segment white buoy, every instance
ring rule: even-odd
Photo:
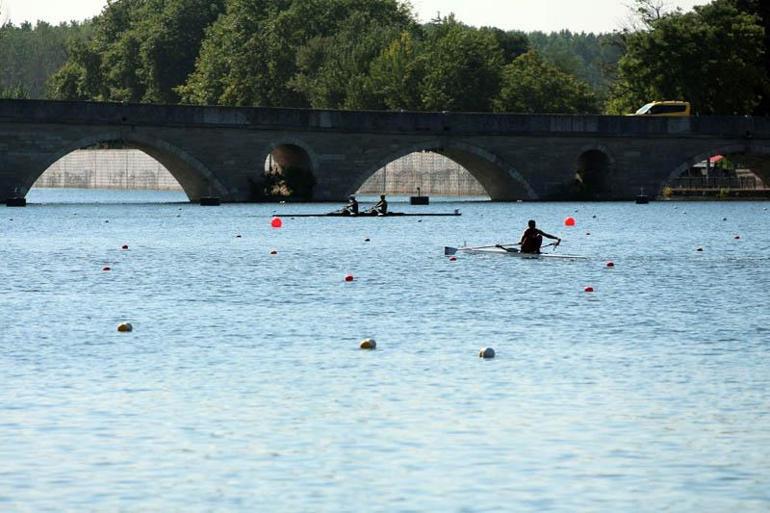
[[[131,332],[133,331],[133,327],[131,323],[127,322],[123,322],[118,325],[117,330],[118,332],[125,333]]]
[[[372,339],[364,339],[360,344],[360,349],[365,350],[375,350],[377,346],[376,340]]]
[[[491,359],[495,358],[496,354],[494,349],[490,347],[485,347],[487,348],[482,348],[479,353],[479,357],[485,359]]]

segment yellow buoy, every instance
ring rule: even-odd
[[[495,358],[496,354],[494,349],[490,347],[485,347],[487,348],[482,348],[479,353],[479,357],[485,359],[490,359]]]
[[[131,323],[127,322],[123,322],[118,325],[117,330],[118,332],[125,333],[131,332],[133,331],[133,327]]]
[[[375,350],[377,346],[376,340],[372,339],[364,339],[360,344],[360,349],[365,350]]]

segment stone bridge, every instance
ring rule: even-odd
[[[342,201],[383,166],[414,151],[434,151],[464,166],[483,186],[494,201],[572,199],[623,200],[635,197],[642,187],[649,194],[659,193],[666,183],[696,163],[714,154],[741,154],[757,163],[770,161],[770,118],[716,117],[666,118],[553,115],[330,111],[286,109],[179,106],[21,100],[0,100],[0,199],[25,195],[40,175],[57,160],[75,150],[103,143],[117,143],[144,151],[165,166],[181,184],[191,201],[214,195],[226,202],[246,202],[263,200],[265,163],[269,155],[279,168],[301,168],[314,176],[313,201]],[[770,179],[767,165],[762,170],[764,180]]]

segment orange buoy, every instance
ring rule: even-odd
[[[275,250],[271,250],[270,253],[270,255],[277,255],[278,253],[279,252]]]
[[[283,224],[281,218],[276,216],[272,218],[271,223],[272,228],[273,228],[277,229],[282,228]]]
[[[589,286],[584,289],[584,292],[588,293],[592,293],[595,292],[594,288]]]
[[[344,277],[345,282],[353,282],[355,278],[354,277],[352,274],[349,274]]]
[[[606,264],[607,269],[608,268],[614,268],[615,266],[614,262],[610,261]]]
[[[576,226],[576,222],[575,218],[571,217],[567,217],[564,221],[565,226],[572,227]]]
[[[129,248],[129,246],[127,245],[123,245],[122,248],[122,250],[128,250]]]
[[[452,262],[456,262],[458,260],[456,256],[453,256],[449,258],[449,261]]]
[[[104,272],[108,272],[112,270],[111,268],[112,267],[107,266],[103,267],[102,271]]]

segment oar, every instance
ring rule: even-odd
[[[517,246],[521,243],[511,243],[509,244],[502,244],[483,246],[469,247],[465,247],[461,249],[472,249],[470,250],[484,249],[499,248],[507,250],[506,246]],[[449,247],[445,247],[444,250],[445,256],[454,256],[459,250],[459,248]]]
[[[478,246],[467,249],[481,249],[500,248],[504,248],[510,246],[519,246],[522,244],[520,243],[509,243],[505,244],[499,244],[484,246]]]
[[[507,248],[501,245],[499,245],[495,247],[497,247],[505,250],[508,252],[519,253],[520,251],[516,249],[512,248]],[[555,243],[548,244],[546,245],[541,247],[541,249],[549,247],[554,247],[554,252],[559,245],[559,241]]]
[[[555,242],[547,245],[543,247],[547,247],[551,246],[554,248],[552,252],[555,252],[557,248],[558,248],[562,241],[560,240],[558,240]]]
[[[506,245],[496,245],[495,247],[503,250],[510,253],[519,253],[520,251],[519,249],[506,247]]]

